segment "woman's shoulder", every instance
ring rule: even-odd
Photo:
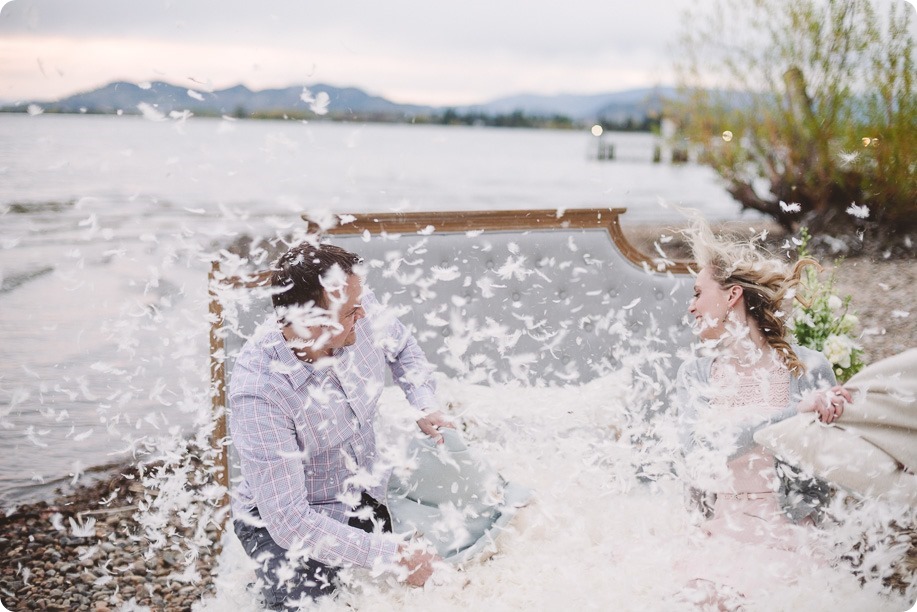
[[[695,380],[708,380],[713,359],[712,357],[702,356],[698,356],[684,360],[679,367],[677,377],[680,380],[694,379]]]
[[[822,369],[826,368],[830,370],[830,363],[822,352],[795,344],[792,347],[801,361],[806,365],[807,369],[812,370]]]
[[[831,384],[835,384],[835,378],[832,366],[831,364],[822,352],[797,345],[792,345],[794,350],[802,363],[806,366],[806,373],[805,378],[816,381],[822,381]]]
[[[811,359],[815,359],[819,356],[823,357],[822,352],[800,345],[794,343],[791,345],[793,349],[800,357],[800,358],[807,357]]]

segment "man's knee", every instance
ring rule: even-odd
[[[337,569],[329,566],[313,559],[289,558],[287,550],[279,546],[270,536],[266,528],[252,526],[235,520],[234,530],[248,556],[256,562],[256,572],[266,607],[275,610],[297,609],[297,602],[334,594]]]
[[[273,610],[294,610],[299,608],[299,604],[308,603],[322,597],[330,596],[335,592],[337,571],[333,568],[312,560],[297,565],[294,561],[288,571],[292,575],[284,576],[287,572],[279,571],[258,573],[259,578],[262,582],[262,592],[266,607]],[[284,559],[282,563],[288,561]]]

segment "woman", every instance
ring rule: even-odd
[[[702,528],[708,536],[724,537],[756,547],[748,558],[769,568],[770,577],[749,569],[713,568],[709,576],[697,577],[718,585],[727,584],[745,596],[762,580],[784,579],[799,573],[800,549],[806,537],[799,524],[811,524],[827,490],[816,481],[799,478],[788,465],[778,463],[773,455],[755,443],[752,436],[757,429],[801,412],[817,411],[821,422],[831,423],[843,414],[844,404],[851,400],[849,393],[837,384],[830,363],[820,353],[791,344],[787,339],[786,317],[803,269],[815,261],[803,260],[790,267],[750,243],[717,239],[705,224],[699,223],[687,233],[699,268],[689,309],[701,342],[701,356],[682,363],[677,380],[679,432],[684,457],[680,469],[692,498],[707,519]]]

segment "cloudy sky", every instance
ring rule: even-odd
[[[676,39],[683,11],[696,0],[585,0],[506,2],[495,0],[466,0],[460,3],[425,3],[414,0],[360,0],[344,3],[297,0],[263,0],[257,3],[225,0],[0,0],[0,100],[57,98],[119,79],[135,81],[163,80],[200,89],[225,87],[241,82],[255,89],[319,82],[356,86],[397,101],[431,104],[473,103],[518,93],[593,93],[672,83],[670,45]]]
[[[258,3],[235,0],[0,0],[0,100],[54,99],[120,79],[136,82],[162,80],[201,90],[231,86],[241,82],[254,89],[316,83],[358,87],[396,101],[438,105],[475,103],[518,93],[595,93],[672,83],[673,46],[683,25],[685,8],[710,8],[711,0],[532,0],[525,1],[469,0],[459,3],[424,3],[417,0],[355,0],[345,3],[298,0],[263,0]]]

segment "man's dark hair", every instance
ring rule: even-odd
[[[362,261],[360,257],[339,247],[329,244],[303,243],[293,247],[277,260],[272,276],[272,299],[275,310],[282,307],[301,306],[311,302],[320,307],[326,307],[324,288],[321,283],[321,279],[335,264],[348,275],[352,274],[354,266]]]

